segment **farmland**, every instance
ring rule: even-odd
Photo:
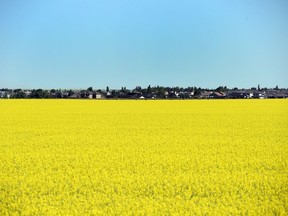
[[[133,214],[164,215],[175,214],[216,215],[288,215],[288,100],[282,99],[268,100],[146,100],[142,101],[128,100],[0,100],[0,215],[121,215]]]

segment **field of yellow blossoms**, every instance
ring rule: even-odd
[[[34,100],[0,100],[0,215],[177,215],[288,215],[288,100],[154,100],[42,100]]]

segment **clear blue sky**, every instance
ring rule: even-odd
[[[124,0],[50,0],[46,1],[30,0],[0,0],[0,88],[86,88],[90,86],[97,88],[120,88],[124,86],[131,89],[138,85],[145,87],[149,85],[178,86],[197,86],[213,88],[223,85],[230,87],[255,87],[259,84],[263,87],[288,87],[288,0],[282,0]]]

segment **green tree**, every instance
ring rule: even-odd
[[[41,89],[36,89],[38,90],[33,89],[31,93],[31,98],[43,98],[44,96],[43,90]]]
[[[150,84],[147,88],[147,93],[149,93],[150,95],[151,91],[151,87]]]
[[[71,88],[68,93],[68,97],[72,96],[74,94],[74,90],[73,92]]]
[[[20,89],[16,89],[14,90],[13,91],[13,97],[16,98],[26,98],[27,96],[24,91],[23,91]]]

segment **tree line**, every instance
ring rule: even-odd
[[[171,98],[175,97],[175,93],[177,93],[177,97],[184,98],[193,96],[194,97],[198,97],[202,92],[206,91],[223,92],[245,90],[249,89],[240,89],[236,87],[230,89],[226,86],[219,86],[215,89],[203,88],[194,86],[192,87],[175,87],[153,86],[149,85],[143,89],[141,86],[137,86],[133,89],[129,89],[125,87],[121,87],[120,89],[110,89],[108,85],[105,90],[97,89],[99,90],[94,90],[93,87],[89,87],[83,90],[61,89],[50,89],[48,90],[40,89],[24,90],[19,88],[17,89],[10,89],[4,88],[0,89],[1,97],[18,98],[70,98],[76,95],[79,98],[84,98],[90,94],[97,94],[97,93],[105,95],[106,98],[131,98],[142,95],[147,98],[151,97],[160,98]],[[259,91],[264,91],[269,88],[261,88],[259,84],[257,87],[253,87],[248,90]],[[278,84],[274,89],[272,90],[279,90]]]

